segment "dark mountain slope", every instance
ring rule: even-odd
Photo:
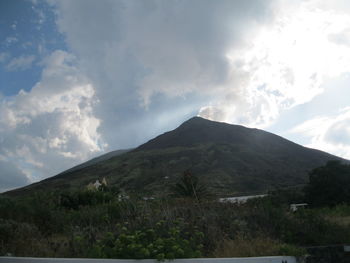
[[[136,150],[147,150],[160,149],[172,147],[180,147],[178,146],[187,147],[202,143],[215,143],[219,144],[221,143],[240,144],[242,145],[251,143],[251,136],[259,135],[265,132],[254,129],[249,129],[242,126],[212,121],[198,117],[193,117],[174,130],[163,134],[138,147]]]
[[[266,152],[276,151],[285,154],[285,151],[297,154],[304,154],[304,150],[311,150],[287,140],[274,134],[257,129],[251,129],[243,126],[211,121],[198,117],[194,117],[184,123],[174,130],[163,134],[138,147],[133,151],[139,151],[170,148],[173,147],[186,147],[209,143],[216,144],[227,144],[239,146],[252,150]],[[311,151],[321,153],[321,151],[313,150]],[[324,155],[330,156],[328,153],[323,153]]]
[[[109,159],[100,161],[90,166],[66,172],[33,185],[12,192],[12,194],[20,194],[38,189],[79,188],[98,178],[106,177],[109,183],[129,191],[153,194],[164,193],[169,185],[173,184],[185,170],[189,169],[211,188],[213,192],[222,195],[261,192],[277,187],[293,186],[307,183],[308,173],[311,169],[323,165],[329,160],[342,159],[324,152],[304,147],[294,143],[274,134],[260,130],[247,128],[242,126],[210,121],[199,117],[194,117],[181,125],[176,129],[159,136],[131,151]]]
[[[124,149],[120,150],[117,150],[109,152],[100,156],[94,158],[90,160],[78,165],[71,168],[63,172],[56,176],[59,176],[66,173],[70,173],[75,171],[80,170],[86,167],[91,166],[100,162],[108,160],[116,156],[118,156],[127,152],[131,151],[133,149]]]

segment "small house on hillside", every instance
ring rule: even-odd
[[[106,178],[103,178],[102,183],[97,179],[94,183],[90,183],[87,185],[87,189],[90,190],[99,190],[99,189],[102,185],[106,186],[107,184],[106,180],[104,179]]]
[[[107,182],[105,177],[104,176],[101,183],[103,186],[107,186]]]
[[[304,208],[309,204],[305,203],[302,203],[298,204],[290,204],[290,209],[292,212],[296,212],[297,210],[301,208]]]

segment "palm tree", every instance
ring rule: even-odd
[[[208,195],[208,191],[206,187],[202,184],[199,183],[199,181],[198,177],[194,176],[191,172],[187,170],[183,174],[179,182],[175,184],[172,188],[173,193],[177,196],[182,197],[187,197],[194,198],[198,200],[199,200]]]

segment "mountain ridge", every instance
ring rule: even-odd
[[[270,134],[297,145],[299,145],[282,137],[263,130],[258,129],[254,128],[248,128],[242,125],[230,124],[223,122],[212,121],[207,119],[196,116],[191,118],[183,123],[178,127],[171,131],[166,132],[154,138],[134,149],[133,151],[154,149],[163,147],[186,146],[194,145],[200,137],[198,133],[204,132],[203,136],[209,137],[208,130],[202,130],[205,128],[213,129],[219,127],[226,130],[216,136],[212,136],[210,141],[214,141],[217,143],[227,142],[229,139],[232,142],[240,143],[241,144],[248,141],[241,139],[245,136],[241,133],[249,132],[252,134],[256,133],[257,131],[261,133]],[[176,145],[170,143],[179,138],[183,140],[182,133],[187,133],[192,132],[190,140],[183,141]],[[156,147],[154,142],[159,143],[160,139],[163,143],[166,140],[167,144]],[[234,128],[236,131],[233,137],[232,134],[228,134],[229,130],[233,130]],[[178,131],[182,134],[173,135],[175,131]],[[213,123],[216,127],[212,126]]]
[[[323,165],[330,160],[346,160],[328,153],[302,146],[277,135],[262,130],[224,123],[212,121],[198,117],[193,117],[182,124],[174,130],[161,134],[136,148],[121,154],[92,164],[87,166],[83,164],[75,169],[70,169],[60,174],[29,186],[9,192],[15,194],[40,190],[47,190],[80,188],[92,181],[105,176],[110,184],[129,191],[158,194],[174,184],[185,170],[189,170],[210,186],[211,190],[217,194],[236,194],[244,192],[265,192],[274,188],[305,184],[308,179],[308,172],[314,168]]]

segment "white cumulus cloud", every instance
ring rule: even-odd
[[[270,125],[277,119],[281,112],[301,104],[307,103],[323,92],[323,86],[329,79],[338,77],[345,73],[350,71],[350,48],[348,44],[350,24],[350,15],[337,9],[325,8],[320,1],[297,1],[289,5],[284,2],[279,5],[275,4],[275,19],[273,23],[261,29],[246,45],[241,48],[234,47],[231,51],[227,52],[227,57],[230,61],[232,78],[238,80],[238,84],[241,88],[241,94],[234,93],[230,85],[223,92],[224,96],[214,98],[211,105],[201,108],[200,115],[213,119],[217,118],[217,112],[222,112],[221,117],[223,121],[236,122],[255,127],[266,127]]]
[[[63,51],[55,51],[46,60],[41,79],[29,92],[21,91],[18,95],[11,97],[3,97],[0,102],[0,153],[5,161],[16,160],[17,169],[23,170],[32,181],[51,176],[84,160],[103,150],[105,144],[97,130],[101,122],[93,115],[93,107],[98,102],[94,96],[95,92],[94,87],[84,75],[73,65],[75,57]]]
[[[295,127],[290,131],[291,133],[300,134],[304,136],[309,137],[310,141],[306,146],[313,148],[319,149],[342,157],[350,160],[350,107],[346,107],[338,112],[333,114],[315,117],[300,124]]]

